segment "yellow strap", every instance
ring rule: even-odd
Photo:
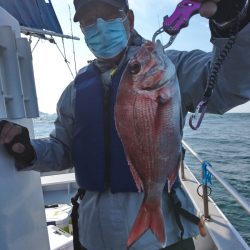
[[[112,76],[116,73],[117,69],[117,66],[114,66],[110,71],[110,75]]]

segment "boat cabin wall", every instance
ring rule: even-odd
[[[0,145],[0,221],[0,250],[27,250],[31,249],[42,250],[50,250],[47,228],[41,182],[39,173],[32,171],[17,171],[15,167],[14,159],[8,155],[4,147]],[[17,22],[4,10],[0,7],[0,120],[5,119],[26,126],[29,130],[31,137],[34,137],[32,117],[38,116],[38,109],[37,105],[32,64],[32,58],[28,41],[20,36],[20,28],[16,26]]]
[[[32,62],[32,56],[29,41],[25,38],[21,38],[20,33],[18,35],[18,29],[15,20],[12,16],[8,15],[4,9],[0,8],[0,11],[6,13],[0,17],[0,119],[9,119],[32,118],[39,116],[39,111],[37,101],[37,99]],[[10,26],[14,24],[14,29]]]

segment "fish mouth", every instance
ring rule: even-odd
[[[139,84],[136,84],[138,89],[146,91],[153,91],[158,89],[162,87],[167,84],[167,80],[166,74],[168,69],[167,64],[165,60],[165,56],[162,49],[159,44],[155,44],[149,41],[144,43],[138,53],[132,58],[130,60],[127,66],[128,72],[132,78],[134,82],[136,82]]]
[[[166,66],[165,62],[162,58],[157,55],[151,55],[150,58],[146,58],[149,60],[139,60],[136,57],[132,59],[128,65],[128,69],[129,73],[134,79],[136,82],[140,82],[141,89],[151,91],[149,90],[154,90],[160,88],[164,85],[166,84],[166,80],[164,80],[164,76],[166,73]]]
[[[142,70],[148,74],[154,74],[156,70],[163,69],[166,67],[164,57],[161,52],[160,49],[159,44],[154,44],[153,42],[147,41],[142,45],[142,46],[138,53],[134,57],[130,59],[129,66],[130,73],[135,75],[139,73]]]

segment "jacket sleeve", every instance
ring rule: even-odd
[[[36,139],[31,142],[35,150],[36,154],[36,159],[33,164],[29,169],[34,170],[41,172],[54,171],[59,171],[71,168],[73,167],[71,154],[71,150],[73,133],[74,109],[74,95],[75,97],[74,86],[72,82],[64,91],[61,96],[58,102],[57,107],[57,117],[54,124],[55,126],[48,139]]]
[[[211,97],[209,101],[207,111],[211,113],[222,114],[234,107],[250,100],[250,45],[249,41],[250,33],[250,23],[238,33],[237,39],[232,49],[226,58],[219,72],[218,79]],[[208,52],[208,53],[198,50],[187,52],[183,52],[172,50],[168,51],[167,54],[175,65],[179,81],[182,100],[183,112],[194,112],[197,105],[202,98],[205,90],[210,69],[213,62],[223,48],[228,39],[225,38],[217,38],[213,40],[214,47],[213,52]]]

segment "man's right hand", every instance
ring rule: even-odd
[[[35,153],[34,149],[31,144],[30,139],[29,132],[27,128],[17,124],[3,120],[1,121],[0,122],[0,144],[4,145],[9,154],[13,156],[17,162],[27,166],[30,165],[35,158]]]
[[[222,0],[201,0],[201,7],[199,11],[201,16],[204,17],[209,18],[211,17],[216,13],[218,6],[217,7],[218,3]]]

